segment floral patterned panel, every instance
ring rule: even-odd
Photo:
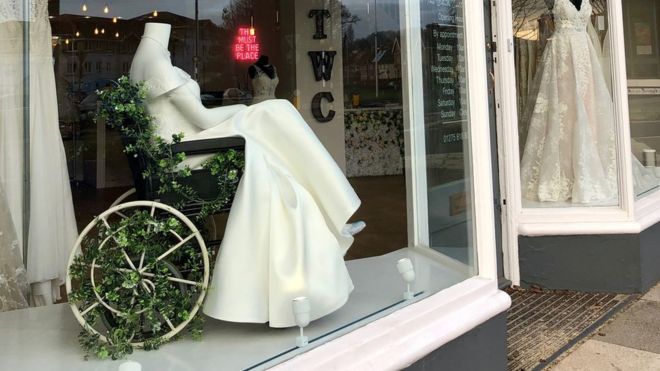
[[[380,108],[376,109],[361,109],[345,110],[345,131],[347,170],[347,177],[366,176],[395,175],[403,174],[404,151],[403,130],[403,114],[401,108]]]

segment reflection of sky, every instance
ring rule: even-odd
[[[376,27],[381,31],[399,31],[399,0],[345,0],[341,2],[349,10],[351,14],[359,17],[361,19],[357,23],[353,24],[353,28],[356,39],[362,38],[374,32]]]
[[[128,19],[158,10],[159,11],[166,11],[194,19],[195,0],[60,0],[60,14],[83,14],[81,7],[84,1],[88,7],[86,15],[102,17],[111,17],[116,16]],[[230,0],[199,0],[199,19],[210,19],[217,24],[220,23],[222,9],[226,7],[230,2]],[[103,8],[105,4],[109,5],[111,12],[107,15],[103,13]]]
[[[159,11],[166,11],[194,19],[195,0],[60,0],[60,14],[83,14],[80,7],[84,1],[88,7],[86,15],[102,17],[111,17],[116,16],[128,19],[158,10]],[[357,15],[361,19],[353,27],[356,38],[362,38],[374,32],[377,24],[379,31],[399,31],[399,0],[346,0],[341,1],[353,15]],[[216,25],[220,23],[222,10],[229,5],[230,0],[199,0],[199,19],[211,19]],[[106,15],[102,12],[105,4],[109,5],[110,13]]]

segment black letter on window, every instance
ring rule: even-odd
[[[332,17],[329,11],[325,9],[314,9],[310,11],[308,17],[311,18],[315,18],[316,31],[313,37],[315,39],[326,39],[327,35],[324,32],[324,19]]]
[[[326,82],[330,80],[334,61],[334,58],[337,53],[336,51],[311,51],[307,53],[311,59],[316,81],[321,81],[323,78]]]
[[[323,123],[331,121],[335,116],[336,112],[333,110],[329,110],[327,116],[323,115],[321,107],[322,100],[325,99],[330,103],[334,102],[334,98],[331,92],[320,92],[313,97],[312,102],[312,113],[315,119],[320,122]]]

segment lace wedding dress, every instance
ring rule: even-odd
[[[600,63],[599,56],[587,30],[593,8],[588,0],[584,0],[579,10],[568,0],[556,0],[552,10],[554,15],[556,31],[547,43],[537,74],[538,94],[532,103],[533,110],[529,116],[529,129],[521,163],[521,179],[524,198],[535,201],[570,201],[574,203],[598,203],[617,202],[617,176],[614,115],[612,99]]]
[[[25,167],[23,161],[23,60],[24,56],[23,47],[24,20],[27,16],[29,23],[30,52],[29,56],[30,68],[29,104],[30,120],[30,197],[27,276],[32,286],[32,300],[37,305],[49,304],[59,298],[59,287],[65,278],[66,260],[77,237],[77,233],[65,154],[59,130],[57,98],[52,59],[51,32],[48,16],[48,2],[44,0],[32,0],[28,9],[24,13],[22,0],[1,0],[0,5],[0,89],[0,188],[5,189],[7,205],[2,205],[0,212],[0,230],[5,230],[10,225],[14,225],[16,237],[9,240],[18,240],[18,246],[23,246],[23,171]],[[6,249],[12,249],[13,243],[2,240],[0,247],[0,264],[7,263],[2,260],[10,254]],[[12,220],[5,220],[9,214]]]

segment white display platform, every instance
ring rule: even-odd
[[[336,312],[310,324],[306,330],[311,344],[303,350],[295,348],[296,328],[284,329],[273,329],[264,324],[242,324],[225,322],[207,318],[203,341],[194,341],[186,337],[152,352],[138,351],[126,358],[141,363],[144,371],[171,371],[264,369],[337,337],[409,304],[401,301],[405,285],[397,271],[396,262],[405,256],[413,260],[417,275],[414,290],[417,295],[413,302],[457,283],[467,278],[466,271],[456,263],[442,264],[410,249],[403,249],[383,256],[351,261],[347,263],[352,278],[356,287],[347,304]],[[76,339],[80,329],[67,303],[52,306],[0,313],[0,370],[94,370],[115,371],[124,360],[116,361],[91,359],[86,362]]]

